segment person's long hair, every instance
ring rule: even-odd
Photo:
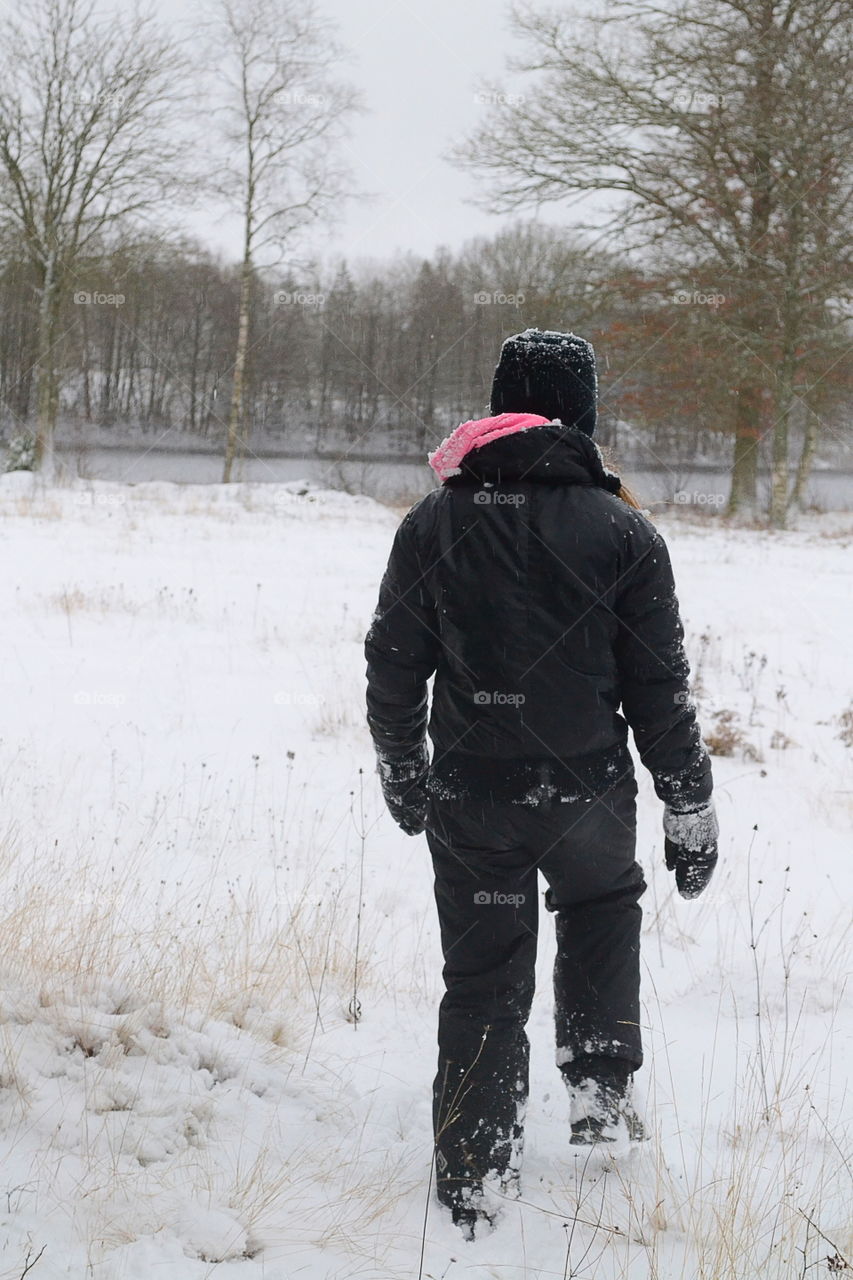
[[[645,510],[637,497],[629,487],[622,482],[620,488],[616,491],[616,495],[629,506],[637,510]],[[610,453],[610,450],[605,447],[599,446],[600,451],[607,467],[612,471],[619,475],[620,470]]]
[[[643,510],[642,506],[633,492],[623,483],[617,492],[617,496],[625,502],[629,506],[637,510]]]

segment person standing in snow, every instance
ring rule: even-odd
[[[689,671],[670,560],[664,540],[604,462],[595,442],[597,384],[594,349],[577,335],[529,329],[502,344],[487,418],[461,424],[428,459],[442,483],[412,507],[397,530],[364,647],[367,664],[367,719],[387,808],[405,833],[426,835],[433,862],[446,986],[439,1013],[439,1058],[433,1093],[437,1195],[469,1238],[494,1219],[483,1181],[495,1180],[504,1194],[518,1195],[530,1048],[525,1030],[533,994],[538,921],[537,872],[548,882],[544,905],[555,917],[557,946],[554,979],[557,1062],[571,1098],[571,1144],[643,1139],[643,1127],[632,1101],[633,1075],[643,1062],[640,1028],[640,898],[647,886],[635,854],[637,782],[627,742],[628,728],[664,808],[665,858],[683,898],[694,898],[707,886],[716,864],[718,827],[713,804],[711,766],[688,691]],[[430,713],[427,682],[435,675]]]

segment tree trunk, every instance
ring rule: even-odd
[[[90,373],[90,354],[87,310],[85,306],[81,308],[82,352],[83,399],[84,419],[87,424],[92,423],[92,411]]]
[[[788,507],[789,431],[789,419],[790,405],[785,403],[776,421],[773,434],[772,473],[770,505],[770,525],[776,528],[785,528]]]
[[[115,361],[116,331],[117,323],[114,313],[109,317],[107,335],[107,341],[104,353],[104,367],[102,373],[102,380],[100,402],[100,423],[109,425],[111,418],[111,408]]]
[[[189,392],[189,428],[191,433],[196,433],[197,409],[198,367],[200,347],[201,307],[197,301],[195,309]]]
[[[758,24],[756,45],[755,106],[758,129],[753,151],[751,169],[754,176],[750,222],[749,243],[755,264],[747,267],[740,284],[752,295],[753,305],[742,315],[745,326],[757,341],[753,349],[760,351],[768,320],[766,306],[756,301],[765,296],[765,282],[762,277],[762,268],[766,254],[772,207],[772,142],[769,135],[773,118],[773,80],[776,58],[775,46],[766,40],[773,27],[773,0],[766,0],[756,12]],[[736,434],[729,514],[749,512],[755,514],[757,507],[757,477],[759,450],[769,387],[759,374],[759,383],[741,382],[736,417]]]
[[[244,382],[248,347],[250,312],[252,267],[251,256],[247,249],[242,266],[237,350],[234,365],[232,397],[228,426],[223,475],[223,484],[231,481],[233,464],[242,430],[244,413]]]
[[[758,451],[761,433],[760,428],[760,391],[754,384],[745,384],[739,387],[736,417],[736,426],[731,488],[727,514],[754,512],[757,505],[757,475]]]
[[[55,345],[57,337],[60,302],[60,283],[55,256],[51,253],[44,271],[38,318],[38,364],[37,417],[35,445],[35,469],[41,471],[49,481],[55,477],[55,429],[58,405],[58,381],[55,368]]]
[[[772,478],[770,507],[770,522],[773,527],[782,528],[786,527],[789,502],[789,427],[793,398],[794,372],[796,364],[795,349],[790,334],[786,336],[786,349],[783,355],[781,371],[779,377],[779,395],[777,401],[773,437]]]
[[[789,430],[797,377],[797,347],[802,325],[800,297],[802,272],[800,260],[803,244],[802,208],[798,200],[791,209],[785,251],[785,280],[782,346],[774,427],[773,450],[773,467],[770,510],[770,522],[773,527],[785,528],[789,503]]]
[[[791,495],[790,503],[802,511],[804,508],[805,489],[810,476],[813,461],[816,451],[819,432],[819,417],[808,409],[807,414],[802,448],[798,462],[795,479]]]

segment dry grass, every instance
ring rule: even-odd
[[[647,1118],[655,1131],[665,1111],[669,1158],[656,1133],[641,1165],[616,1163],[599,1179],[575,1175],[545,1199],[533,1188],[525,1199],[527,1230],[543,1215],[554,1224],[576,1218],[565,1275],[611,1280],[788,1280],[828,1273],[826,1258],[853,1258],[852,1220],[825,1209],[825,1202],[853,1204],[845,1135],[814,1088],[814,1070],[832,1054],[832,1035],[824,1044],[805,1045],[793,965],[806,926],[798,921],[778,934],[788,977],[780,985],[772,932],[763,936],[757,951],[757,991],[764,1053],[743,1044],[740,1084],[721,1117],[712,1080],[704,1085],[702,1115],[681,1116],[669,1053],[665,1010],[656,1009],[661,1030],[648,1087]],[[157,1007],[181,1014],[220,1018],[301,1059],[318,1009],[341,1011],[352,980],[354,884],[342,884],[320,904],[308,890],[295,893],[280,912],[262,904],[257,894],[231,898],[222,908],[173,900],[141,914],[132,871],[117,881],[89,866],[61,876],[61,866],[23,868],[23,852],[9,839],[2,845],[5,918],[0,939],[0,963],[14,986],[41,977],[37,1006],[2,1012],[6,1064],[0,1088],[18,1093],[12,1115],[25,1124],[29,1102],[15,1067],[15,1023],[37,1017],[54,1026],[107,1069],[111,1053],[128,1052],[142,1026],[157,1035]],[[376,1161],[368,1108],[354,1126],[343,1094],[337,1148],[298,1138],[285,1153],[274,1146],[247,1150],[216,1191],[232,1207],[238,1225],[209,1263],[249,1256],[274,1237],[284,1203],[304,1238],[352,1259],[352,1274],[373,1266],[389,1279],[410,1275],[418,1244],[392,1227],[412,1200],[426,1194],[425,1162],[410,1155]],[[147,1222],[142,1184],[129,1182],[117,1164],[90,1154],[85,1195],[103,1202],[92,1257],[97,1261],[141,1232]],[[809,979],[831,1003],[850,933],[849,924],[821,943]],[[149,1170],[153,1216],[163,1176],[191,1182],[203,1202],[204,1164],[190,1154],[184,1162]],[[693,945],[669,896],[650,927],[688,955]],[[111,979],[112,1003],[100,1017],[93,1013],[85,991],[106,975]],[[719,971],[726,975],[738,966],[733,937],[720,939]],[[721,1008],[735,994],[726,987],[718,999],[716,1036],[725,1036]],[[93,1104],[95,1114],[129,1106],[116,1096]],[[367,954],[363,973],[364,989],[377,989]],[[215,1080],[228,1067],[211,1059],[202,1064]],[[672,1134],[680,1135],[681,1160],[672,1159]]]
[[[50,612],[59,611],[68,618],[86,614],[103,616],[121,614],[132,616],[147,616],[165,619],[193,621],[197,619],[198,599],[193,587],[175,589],[164,585],[145,597],[139,598],[130,594],[122,582],[86,590],[77,585],[65,587],[59,592],[39,597],[33,602],[38,609]]]
[[[760,751],[747,737],[740,723],[738,713],[730,709],[723,709],[712,714],[710,726],[702,734],[711,755],[726,757],[738,755],[745,760],[761,762],[763,758]]]
[[[318,895],[308,875],[301,887],[289,885],[286,894],[263,897],[255,886],[240,894],[232,887],[221,902],[199,886],[184,886],[154,898],[147,890],[143,857],[118,872],[82,862],[29,858],[12,834],[0,844],[0,884],[4,896],[0,932],[0,967],[8,983],[28,990],[36,980],[42,1011],[53,1010],[85,1053],[97,1053],[106,1041],[124,1042],[132,1038],[137,1012],[144,1006],[149,1022],[154,1005],[178,1014],[195,1013],[241,1026],[275,1045],[299,1045],[322,1007],[344,1007],[351,995],[355,949],[356,909],[343,916],[339,891]],[[115,990],[115,1004],[101,1026],[75,1022],[71,1009],[85,1005],[85,992],[107,978]],[[359,961],[359,982],[369,989],[373,972],[373,947],[370,928],[364,930]]]

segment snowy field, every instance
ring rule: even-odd
[[[363,639],[399,515],[368,499],[284,485],[188,486],[99,482],[39,491],[21,474],[1,480],[3,689],[0,728],[0,803],[3,924],[0,933],[0,1280],[153,1280],[414,1280],[593,1280],[784,1280],[853,1272],[853,1020],[849,987],[853,888],[853,519],[836,514],[777,535],[681,519],[667,524],[705,737],[714,744],[722,861],[708,894],[693,903],[678,898],[663,864],[660,804],[640,771],[640,855],[646,874],[643,1000],[647,1063],[636,1081],[653,1140],[620,1162],[574,1155],[568,1144],[568,1100],[553,1063],[550,1017],[551,919],[543,918],[523,1201],[507,1204],[497,1233],[469,1246],[431,1199],[430,1097],[441,964],[426,841],[402,836],[384,811],[365,725]]]

